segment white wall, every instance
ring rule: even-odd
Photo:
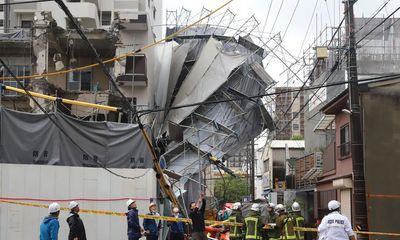
[[[147,200],[137,200],[139,213],[146,214],[150,198],[156,196],[156,179],[152,169],[112,169],[120,174],[128,176],[137,176],[146,172],[145,176],[137,180],[127,180],[111,175],[103,169],[94,168],[27,165],[5,164],[0,164],[0,197],[58,199],[95,198],[143,198]],[[0,203],[0,240],[19,239],[39,239],[39,226],[43,218],[47,213],[47,209]],[[127,231],[126,218],[122,217],[86,214],[82,213],[81,217],[84,222],[88,239],[106,240],[113,239],[126,239]],[[81,208],[111,211],[126,212],[126,200],[107,202],[80,201]],[[67,212],[61,212],[59,219],[61,226],[59,236],[60,240],[68,239],[68,226],[66,222]],[[69,202],[59,202],[62,207],[67,207]],[[37,202],[44,204],[49,203]]]

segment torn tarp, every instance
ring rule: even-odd
[[[45,114],[33,114],[14,111],[0,108],[0,121],[1,125],[0,136],[0,163],[33,164],[60,165],[65,166],[84,166],[97,167],[98,165],[88,156],[92,156],[105,167],[118,168],[145,168],[152,166],[151,158],[148,151],[138,125],[134,124],[126,124],[107,122],[93,122],[83,121],[69,117],[60,113],[51,113],[50,115],[65,132],[83,149],[89,154],[86,154],[75,145],[71,141]]]

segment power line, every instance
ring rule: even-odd
[[[277,14],[274,22],[270,32],[272,33],[277,21],[281,11],[284,1],[285,0],[281,0],[281,3]]]
[[[1,3],[0,6],[4,6],[19,5],[24,4],[37,3],[46,2],[55,1],[53,0],[34,0],[30,1],[27,1],[17,2]]]
[[[381,25],[388,19],[396,12],[399,10],[400,10],[400,7],[395,10],[388,16],[375,27],[361,38],[356,44],[357,45],[364,39],[367,37],[376,29]],[[300,112],[302,112],[307,105],[311,100],[317,93],[319,91],[315,91],[312,96],[308,100],[301,108],[299,112],[287,123],[279,133],[284,129],[297,117]],[[340,58],[337,62],[339,64],[335,64],[334,67],[337,67],[341,62],[347,54],[349,51],[349,49],[348,49],[344,52],[343,52]],[[328,77],[323,81],[322,85],[325,84],[335,71],[336,70],[332,68],[330,73]],[[395,75],[390,75],[393,76],[400,76],[400,74],[393,74]],[[364,80],[359,80],[358,82],[362,81],[366,81]],[[368,81],[368,80],[369,79],[365,80]],[[347,82],[350,83],[350,81]]]
[[[283,94],[297,92],[301,91],[316,90],[320,89],[324,87],[330,87],[342,85],[350,83],[348,81],[340,81],[335,83],[327,84],[323,84],[305,88],[301,90],[299,89],[294,89],[278,92],[280,93],[268,93],[255,95],[251,96],[239,97],[221,100],[210,101],[202,102],[198,102],[190,104],[180,105],[172,107],[164,108],[159,108],[143,110],[138,111],[139,116],[143,116],[151,113],[168,111],[197,106],[208,105],[236,101],[247,100],[251,100],[251,101],[255,98],[260,98],[270,96],[275,96]],[[360,83],[366,82],[370,83],[383,82],[395,79],[400,78],[400,74],[391,74],[393,75],[388,75],[372,78],[364,79],[357,81]]]
[[[376,11],[364,25],[358,29],[357,30],[355,33],[355,34],[362,30],[365,26],[369,24],[377,15],[377,14],[383,10],[390,1],[391,0],[387,0],[389,1],[384,2],[383,6]]]
[[[270,0],[270,3],[267,14],[264,24],[261,34],[261,38],[262,37],[265,31],[267,23],[267,21],[269,17],[270,11],[272,6],[273,0]]]
[[[291,23],[293,19],[299,4],[300,0],[297,0],[297,1],[294,11],[293,11],[288,24],[286,28],[282,37],[282,39],[284,39]]]
[[[400,7],[399,7],[396,9],[389,15],[385,18],[384,19],[384,20],[372,29],[365,35],[359,40],[357,41],[356,45],[358,44],[373,32],[381,25],[385,22],[391,17],[399,10],[400,10]]]

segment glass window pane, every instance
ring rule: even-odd
[[[82,72],[81,73],[81,89],[79,90],[86,91],[90,91],[91,89],[91,72],[89,71],[84,71]]]

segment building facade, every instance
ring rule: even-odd
[[[9,42],[21,42],[20,39],[8,37],[13,34],[20,36],[21,32],[29,36],[24,39],[26,43],[26,49],[23,53],[24,61],[33,62],[26,66],[12,54],[5,55],[2,51],[1,55],[11,65],[21,65],[25,66],[22,70],[25,74],[41,74],[72,69],[88,65],[97,61],[88,45],[80,37],[64,13],[55,2],[45,2],[5,6],[3,10],[4,22],[3,34],[0,40],[0,47],[6,49],[15,44]],[[159,26],[162,22],[162,9],[161,0],[135,0],[131,1],[121,0],[101,0],[87,1],[71,0],[64,2],[102,59],[105,60],[129,53],[161,38],[161,27],[151,27],[154,25]],[[107,104],[126,108],[128,103],[124,102],[107,78],[101,67],[96,66],[64,74],[59,74],[47,77],[31,79],[28,84],[31,89],[42,93],[102,104]],[[107,63],[107,70],[117,82],[119,90],[125,95],[130,103],[136,110],[145,109],[154,104],[153,99],[154,79],[158,77],[156,73],[159,68],[158,51],[157,47],[142,51],[138,54]],[[66,105],[57,107],[62,111],[75,116],[100,120],[132,122],[131,116],[127,115],[117,116],[104,111],[97,112],[79,107]],[[17,85],[11,78],[4,84]],[[20,75],[19,66],[16,75]],[[31,104],[30,108],[36,108]]]
[[[295,90],[300,88],[290,87],[276,87],[274,92],[278,94],[275,98],[275,116],[274,114],[277,129],[278,129],[276,134],[275,139],[280,140],[289,140],[293,138],[300,138],[304,137],[304,112],[299,110],[304,106],[304,96],[302,91],[298,93]],[[286,93],[287,91],[295,91],[293,92]]]

